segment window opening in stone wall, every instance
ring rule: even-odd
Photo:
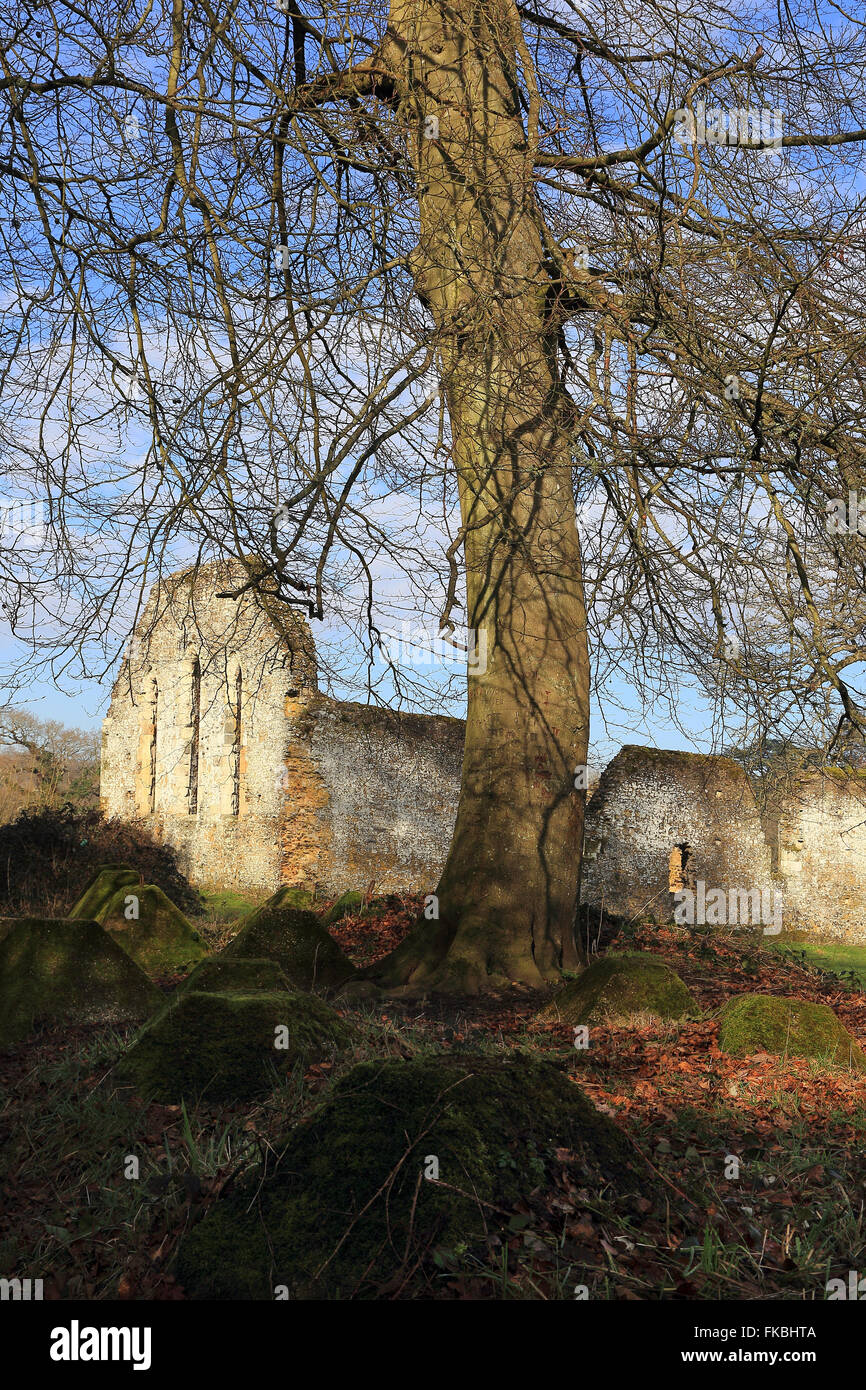
[[[676,844],[671,851],[669,859],[669,892],[674,893],[687,889],[696,890],[696,877],[694,853],[693,848],[687,844]]]
[[[197,815],[198,805],[199,757],[200,725],[201,669],[197,658],[193,666],[192,679],[190,723],[191,727],[188,792],[188,809],[190,814]]]
[[[158,682],[154,679],[152,683],[151,694],[151,727],[149,753],[149,772],[148,803],[149,813],[154,814],[156,809],[157,759],[157,742],[159,695]]]
[[[239,667],[236,675],[235,688],[234,733],[232,753],[232,795],[231,814],[235,816],[239,815],[240,809],[241,748],[242,734],[242,709],[243,687],[242,671]]]
[[[782,828],[780,820],[777,818],[768,822],[765,833],[765,837],[769,843],[771,859],[771,876],[780,874],[781,856],[781,838]]]

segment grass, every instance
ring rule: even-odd
[[[848,980],[862,989],[866,988],[866,946],[824,938],[810,939],[800,934],[768,939],[768,944],[789,959],[822,972]]]
[[[92,1030],[74,1038],[46,1035],[8,1083],[0,1123],[3,1142],[0,1172],[9,1199],[6,1218],[0,1220],[0,1271],[21,1271],[19,1277],[44,1278],[51,1295],[69,1298],[173,1297],[174,1284],[165,1259],[190,1219],[221,1190],[224,1180],[261,1156],[261,1134],[271,1122],[278,1128],[291,1123],[301,1095],[300,1078],[290,1075],[261,1108],[142,1105],[121,1097],[106,1074],[132,1035],[110,1030]]]
[[[189,918],[191,922],[199,932],[211,951],[219,951],[232,938],[244,917],[259,907],[265,899],[265,893],[257,897],[238,893],[232,889],[201,893],[204,905],[202,915]]]

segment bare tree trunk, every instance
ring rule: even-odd
[[[454,837],[438,889],[440,921],[424,921],[376,973],[383,982],[471,993],[511,981],[538,984],[577,962],[574,938],[582,838],[583,797],[575,788],[575,769],[585,763],[588,733],[588,653],[568,435],[571,407],[558,378],[556,301],[542,219],[532,185],[534,104],[529,112],[529,139],[520,110],[517,77],[522,37],[512,0],[473,0],[453,8],[441,0],[395,0],[382,56],[406,111],[418,183],[421,233],[411,264],[417,291],[436,321],[463,521],[469,625],[487,662],[469,681],[463,780]]]

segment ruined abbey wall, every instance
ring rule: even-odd
[[[247,574],[239,561],[193,567],[160,583],[151,596],[116,682],[103,734],[101,801],[107,814],[141,822],[176,848],[181,866],[197,886],[271,893],[282,884],[299,884],[331,896],[348,889],[434,891],[450,843],[459,792],[464,726],[461,720],[418,715],[338,701],[318,692],[315,648],[307,622],[289,607],[242,590]],[[670,920],[676,889],[703,883],[708,890],[781,893],[783,930],[797,928],[866,941],[866,777],[831,769],[800,776],[759,802],[747,773],[731,759],[626,746],[605,769],[587,804],[581,900],[590,913],[625,919]]]
[[[423,893],[433,892],[450,843],[459,792],[464,732],[463,721],[441,716],[425,716],[318,698],[304,710],[293,733],[296,756],[308,765],[306,776],[320,788],[308,829],[318,847],[316,878],[335,892],[375,884],[378,892],[410,888]],[[290,794],[284,830],[284,881],[301,881],[292,866],[297,864],[297,797]]]
[[[780,807],[776,843],[780,878],[784,881],[790,923],[811,928],[822,934],[866,942],[866,776],[849,774],[837,769],[826,769],[799,779],[796,785],[785,791]]]
[[[760,804],[750,779],[738,764],[725,758],[626,746],[605,770],[587,806],[581,902],[594,911],[625,919],[670,920],[675,889],[703,882],[707,891],[721,889],[730,902],[730,890],[766,895],[765,902],[781,910],[767,921],[781,921],[782,931],[801,930],[866,942],[866,778],[832,769],[798,776]]]
[[[687,866],[692,876],[721,888],[769,882],[771,858],[747,774],[730,759],[628,746],[621,750],[604,772],[587,808],[582,902],[620,917],[665,921],[671,917],[671,857],[677,848],[685,845]]]
[[[242,565],[206,564],[161,582],[150,598],[116,682],[103,730],[100,800],[107,815],[144,822],[155,835],[176,847],[180,865],[197,885],[272,892],[283,883],[299,884],[329,894],[373,883],[379,892],[405,888],[431,892],[449,844],[458,795],[463,733],[461,721],[412,715],[339,702],[318,693],[313,641],[306,622],[285,605],[263,603],[250,591],[235,597],[247,577]]]

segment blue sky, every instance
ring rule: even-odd
[[[641,709],[638,705],[633,691],[623,683],[611,689],[618,707],[609,706],[607,710],[607,728],[597,706],[593,709],[591,743],[596,760],[604,765],[623,743],[632,742],[664,748],[712,752],[712,741],[709,734],[710,713],[705,703],[693,692],[684,692],[679,709],[679,719],[691,737],[686,737],[669,718],[662,705]],[[106,711],[110,696],[110,677],[102,685],[99,681],[65,682],[62,689],[45,680],[35,681],[16,695],[14,702],[42,718],[58,720],[69,726],[98,729]],[[7,628],[7,635],[0,643],[0,661],[22,653],[24,647],[9,637]],[[336,693],[343,698],[359,698],[356,691],[338,689]]]

